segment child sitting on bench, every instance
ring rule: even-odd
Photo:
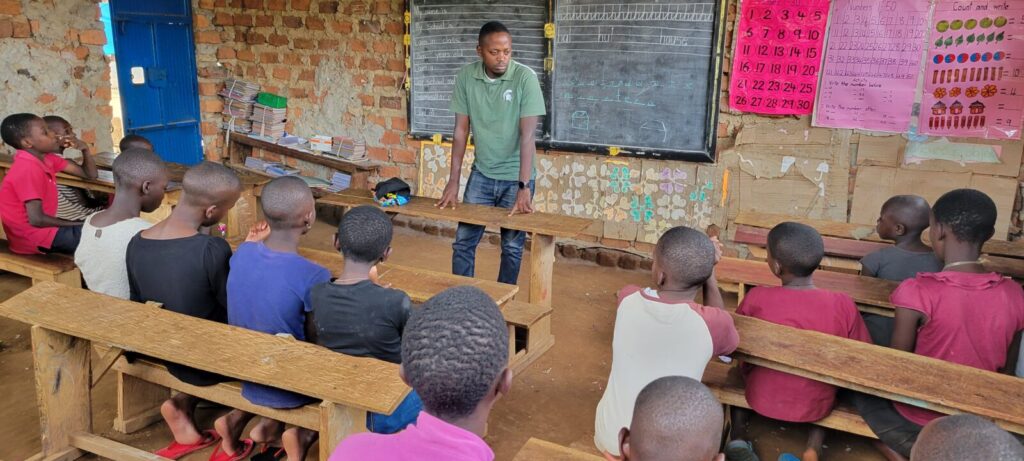
[[[501,396],[509,393],[513,373],[508,367],[508,329],[498,306],[479,288],[468,286],[449,288],[433,297],[412,313],[407,323],[401,346],[402,363],[400,369],[401,377],[422,397],[423,407],[415,423],[397,434],[387,435],[367,433],[352,435],[340,443],[329,461],[366,460],[405,460],[492,461],[495,454],[483,439],[488,417],[494,405]]]
[[[986,270],[980,259],[982,245],[994,235],[997,212],[994,202],[982,192],[970,189],[959,189],[944,194],[933,206],[929,231],[931,243],[936,255],[946,263],[943,271],[936,273],[919,273],[915,278],[906,280],[892,294],[890,299],[895,308],[895,324],[891,344],[893,348],[993,372],[1013,373],[1017,362],[1021,333],[1024,328],[1024,290],[1012,279]],[[862,417],[884,444],[879,447],[890,460],[909,456],[914,442],[924,425],[942,415],[928,410],[857,393],[855,402]]]
[[[628,286],[620,290],[612,347],[612,366],[606,389],[597,407],[595,421],[595,446],[611,459],[619,456],[619,431],[630,425],[637,396],[648,383],[665,376],[684,376],[700,380],[709,360],[717,356],[731,353],[738,346],[739,337],[731,316],[721,308],[724,304],[713,273],[714,267],[721,256],[716,243],[697,230],[681,226],[670,229],[661,236],[654,250],[652,273],[653,289]],[[702,290],[704,306],[694,301]]]
[[[402,363],[402,348],[403,332],[411,311],[411,299],[402,291],[378,285],[372,278],[376,265],[386,260],[390,255],[393,230],[390,218],[376,206],[361,206],[352,209],[342,217],[334,243],[344,256],[344,268],[338,279],[314,286],[311,291],[312,313],[316,343],[334,351],[358,357],[371,357],[397,364]],[[415,420],[422,407],[419,396],[414,390],[391,415],[368,414],[367,429],[375,433],[388,434],[398,432]]]
[[[724,455],[719,452],[724,422],[724,414],[721,404],[707,387],[692,378],[677,376],[670,376],[657,379],[646,386],[639,394],[635,404],[631,427],[622,429],[620,433],[620,450],[623,461],[642,460],[671,459],[681,461],[725,461]]]
[[[848,295],[815,288],[812,279],[813,273],[819,266],[824,255],[824,242],[816,230],[804,224],[785,222],[774,227],[768,234],[767,250],[767,262],[773,274],[783,282],[781,287],[754,287],[743,299],[736,313],[795,328],[814,331],[870,343],[870,336],[854,302]],[[745,396],[752,409],[760,415],[782,421],[804,423],[815,422],[829,415],[835,405],[837,389],[831,385],[767,368],[755,366],[745,366]],[[733,407],[733,440],[727,445],[726,454],[730,460],[744,461],[756,459],[751,443],[746,440],[746,422],[749,411],[738,407]],[[806,447],[802,457],[803,461],[819,460],[825,435],[824,428],[811,425]]]
[[[58,184],[58,210],[56,216],[61,219],[82,222],[90,215],[103,210],[103,203],[99,203],[92,195],[90,191],[76,187]],[[56,134],[59,139],[74,139],[75,135],[72,125],[62,117],[53,115],[43,117],[50,130]],[[85,169],[90,162],[95,171],[94,160],[87,146],[81,149],[82,165]],[[67,148],[72,145],[62,145],[56,153],[72,163],[71,158],[65,156]]]
[[[942,261],[937,258],[931,248],[923,243],[921,237],[924,230],[929,227],[930,208],[926,200],[918,196],[910,195],[899,195],[891,198],[883,204],[876,226],[876,232],[881,239],[895,241],[893,246],[881,249],[867,255],[860,262],[862,266],[861,275],[899,282],[912,278],[919,272],[937,272],[942,270]],[[893,318],[874,314],[862,314],[874,342],[878,345],[889,346],[892,334]]]
[[[260,241],[242,243],[231,258],[227,282],[228,324],[276,335],[286,335],[305,342],[309,325],[307,313],[311,311],[310,290],[314,285],[331,280],[329,271],[297,254],[301,237],[311,229],[316,217],[314,198],[307,184],[298,177],[284,176],[273,180],[264,186],[260,201],[262,210],[269,226],[269,234]],[[267,445],[280,443],[289,460],[303,460],[309,447],[316,439],[316,432],[301,428],[291,428],[282,435],[283,423],[263,418],[251,432],[249,439],[239,440],[247,423],[256,415],[236,409],[216,420],[214,426],[222,440],[219,450],[215,450],[211,460],[243,459],[249,455],[256,443]],[[254,404],[279,409],[295,408],[311,403],[312,399],[298,394],[252,383],[242,383],[242,396]]]
[[[141,212],[152,212],[162,204],[168,180],[168,173],[162,160],[152,151],[140,149],[130,149],[116,157],[112,166],[116,191],[111,208],[91,215],[84,221],[81,241],[75,253],[75,260],[89,289],[98,292],[123,299],[129,299],[130,293],[125,257],[129,241],[141,231],[149,228],[153,224],[139,217]]]
[[[73,137],[59,139],[49,128],[43,119],[33,114],[22,113],[8,116],[0,124],[0,135],[4,142],[16,150],[13,163],[0,184],[0,215],[10,250],[19,254],[59,253],[73,255],[80,239],[82,223],[56,217],[58,207],[57,174],[62,172],[88,179],[96,178],[96,170],[91,158],[87,154],[86,169],[53,153],[64,147],[75,147],[87,152],[87,144]]]
[[[241,196],[241,183],[233,171],[218,163],[204,162],[186,171],[183,181],[183,193],[180,201],[167,218],[132,238],[127,247],[126,258],[131,300],[138,302],[154,301],[162,304],[163,309],[221,323],[227,322],[227,303],[226,286],[232,249],[225,240],[198,232],[199,228],[215,225],[223,219]],[[176,459],[214,444],[220,439],[215,430],[200,433],[192,417],[199,399],[181,392],[161,405],[161,413],[171,430],[174,440],[170,445],[156,452],[159,456]],[[168,362],[167,370],[180,381],[197,386],[208,386],[229,380],[223,376]]]
[[[939,418],[932,421],[922,430],[911,452],[910,461],[953,461],[974,460],[997,461],[1017,461],[1024,460],[1024,446],[1013,436],[990,421],[975,415],[959,414]]]

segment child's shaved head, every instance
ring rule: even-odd
[[[154,150],[153,144],[146,138],[140,135],[130,134],[123,137],[119,143],[119,149],[123,152],[133,148],[140,148],[150,150]]]
[[[628,458],[645,461],[669,460],[682,461],[709,461],[718,454],[721,441],[724,419],[724,413],[720,403],[706,386],[691,378],[679,376],[670,376],[658,379],[647,385],[638,395],[634,409],[631,426],[628,430]]]
[[[929,226],[930,211],[930,207],[928,203],[924,198],[914,195],[898,195],[892,197],[883,204],[881,211],[883,215],[887,214],[894,219],[895,223],[901,224],[905,227],[908,234],[919,233]]]
[[[150,150],[142,149],[130,149],[118,155],[112,163],[112,167],[115,183],[120,186],[135,187],[146,181],[154,181],[167,174],[165,165],[159,156]]]
[[[375,263],[383,258],[391,244],[393,233],[393,226],[390,219],[385,213],[375,206],[364,205],[352,209],[342,217],[338,230],[338,243],[341,251],[346,259],[362,263]]]
[[[1024,460],[1024,447],[1017,439],[988,420],[972,415],[960,414],[937,419],[928,424],[921,432],[911,452],[911,461],[951,461],[974,460],[997,461],[1015,461]]]
[[[306,225],[305,221],[315,207],[315,201],[307,183],[298,177],[290,176],[283,176],[274,179],[264,186],[261,196],[261,207],[265,217],[272,229],[282,229],[302,227]]]
[[[42,118],[51,130],[57,132],[58,135],[65,135],[67,128],[71,126],[70,122],[60,116],[54,115],[48,115]]]
[[[685,226],[679,226],[668,230],[660,238],[655,249],[655,256],[658,266],[664,273],[667,280],[684,287],[691,287],[702,284],[711,276],[715,262],[715,249],[711,239],[701,232]]]
[[[997,209],[993,200],[984,193],[973,189],[956,189],[945,194],[937,200],[932,210],[936,222],[947,226],[958,240],[978,245],[982,244],[993,236],[997,217]]]
[[[824,246],[822,237],[815,229],[807,225],[793,222],[783,222],[772,228],[768,235],[767,242],[770,255],[784,272],[800,277],[810,276],[819,266],[824,256]]]
[[[502,315],[494,301],[478,288],[469,286],[449,288],[431,298],[419,308],[413,310],[404,331],[401,348],[402,366],[405,379],[420,395],[426,411],[442,419],[451,420],[469,416],[491,391],[498,378],[508,366],[508,330]]]
[[[203,208],[215,205],[225,205],[225,201],[239,194],[241,190],[241,182],[235,173],[230,169],[218,163],[205,161],[191,168],[185,173],[182,185],[184,192],[183,201],[195,206],[203,207]]]

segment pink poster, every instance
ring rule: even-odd
[[[927,22],[930,0],[835,0],[815,112],[814,125],[837,128],[858,128],[878,131],[905,132],[909,129],[927,31]]]
[[[812,112],[829,5],[829,0],[743,0],[736,51],[730,82],[730,107],[735,110],[763,114],[808,114]]]
[[[1021,139],[1021,119],[1024,115],[1024,1],[999,0],[995,1],[960,1],[938,0],[931,25],[918,131],[925,134],[1004,139]]]

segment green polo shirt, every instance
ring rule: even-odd
[[[449,109],[455,113],[469,116],[475,147],[475,157],[474,166],[483,174],[491,179],[517,181],[519,177],[520,159],[519,126],[520,118],[545,115],[546,111],[543,97],[537,75],[532,69],[513,60],[504,74],[493,81],[486,75],[482,62],[478,61],[461,67],[458,73]]]

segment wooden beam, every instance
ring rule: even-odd
[[[132,433],[162,420],[160,407],[170,396],[170,388],[143,380],[117,370],[117,411],[113,424],[114,429],[124,434]]]
[[[31,327],[31,337],[38,407],[40,416],[40,433],[42,453],[47,456],[60,453],[70,447],[70,434],[81,431],[91,432],[92,427],[91,398],[89,377],[91,353],[89,342],[78,338],[37,326]]]
[[[70,435],[71,444],[80,449],[114,461],[171,461],[171,460],[146,451],[129,446],[94,434],[82,432],[77,432]]]
[[[118,358],[120,358],[124,353],[125,350],[115,347],[109,349],[92,370],[91,387],[95,387],[100,380],[106,373]]]
[[[553,275],[553,269],[556,245],[553,236],[534,233],[531,238],[530,261],[531,266],[530,303],[551,307]]]
[[[25,461],[72,461],[82,457],[86,454],[80,449],[69,447],[54,454],[46,455],[41,452],[34,455],[26,459]]]
[[[321,417],[319,430],[319,460],[327,460],[341,441],[348,436],[353,434],[367,431],[366,426],[367,411],[328,402],[322,402],[320,406],[320,413]]]
[[[512,461],[603,461],[605,458],[559,445],[539,439],[531,437],[527,442],[517,453]]]

